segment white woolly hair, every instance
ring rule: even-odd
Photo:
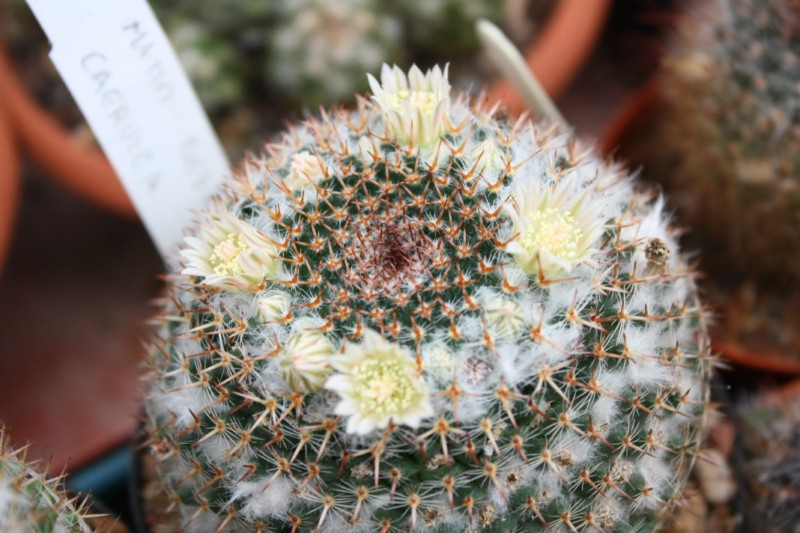
[[[283,476],[273,479],[265,477],[237,483],[231,497],[231,501],[241,500],[244,504],[241,508],[243,514],[251,520],[264,519],[270,517],[284,518],[293,498],[292,493],[295,483]]]

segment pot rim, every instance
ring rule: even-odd
[[[582,69],[592,54],[604,28],[613,0],[560,0],[549,17],[540,34],[526,50],[525,59],[528,66],[535,74],[544,89],[553,100],[557,100]],[[487,101],[502,103],[516,116],[527,109],[524,102],[507,80],[501,80],[486,89]]]

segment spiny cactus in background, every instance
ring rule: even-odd
[[[794,0],[706,0],[695,5],[679,29],[665,62],[663,89],[670,115],[663,129],[662,150],[675,156],[673,168],[675,198],[684,208],[691,224],[714,252],[707,257],[715,272],[738,271],[748,276],[786,283],[800,279],[800,89],[800,8]]]
[[[86,502],[67,496],[63,491],[59,479],[49,479],[32,465],[26,462],[25,449],[15,450],[11,449],[4,429],[0,426],[0,531],[19,533],[49,533],[72,532],[88,533],[96,530],[87,523]]]
[[[152,345],[146,413],[149,449],[156,458],[165,493],[192,531],[448,532],[651,531],[680,490],[695,453],[711,363],[693,272],[684,262],[661,202],[639,193],[622,168],[603,162],[569,133],[523,120],[509,123],[467,96],[451,97],[446,69],[400,71],[384,67],[380,82],[371,78],[372,100],[359,100],[356,111],[337,110],[297,125],[251,160],[226,188],[181,252],[182,272],[169,275],[160,335]]]
[[[430,63],[435,58],[475,52],[477,44],[472,27],[479,17],[502,20],[505,8],[516,34],[529,32],[529,2],[522,0],[507,1],[441,0],[430,2],[415,0],[384,2],[377,0],[282,0],[274,2],[223,2],[199,2],[154,0],[154,6],[207,108],[213,113],[241,101],[242,90],[257,93],[252,99],[262,99],[265,89],[290,102],[303,105],[338,102],[351,99],[353,94],[368,89],[362,72],[378,69],[383,62],[414,60]]]
[[[795,386],[793,393],[783,395],[773,392],[770,396],[759,398],[740,406],[739,417],[742,423],[742,431],[745,454],[747,458],[746,467],[747,486],[751,499],[746,508],[746,531],[778,533],[800,533],[800,391],[800,387]]]
[[[401,22],[388,10],[389,6],[379,0],[281,0],[275,5],[277,26],[269,34],[267,66],[267,80],[306,104],[344,100],[365,89],[363,72],[376,69],[384,62],[398,59],[402,55]]]

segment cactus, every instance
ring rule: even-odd
[[[800,83],[800,10],[792,0],[705,0],[693,8],[680,27],[664,63],[663,92],[668,110],[659,149],[675,159],[669,165],[675,200],[683,207],[692,226],[715,253],[706,257],[711,272],[728,274],[735,271],[747,277],[787,285],[800,279],[800,96],[797,88]]]
[[[745,471],[751,501],[746,508],[746,531],[760,531],[774,533],[797,533],[800,529],[800,397],[796,384],[795,389],[784,394],[773,392],[765,397],[757,398],[741,404],[739,408],[739,418],[742,423],[743,447],[746,458]]]
[[[305,104],[341,101],[366,88],[363,72],[376,69],[384,62],[398,59],[402,50],[400,22],[380,0],[342,0],[335,2],[324,0],[282,0],[275,5],[277,25],[269,34],[268,53],[266,69],[267,79],[288,94],[300,99]]]
[[[69,497],[63,491],[60,478],[50,479],[38,471],[35,466],[26,461],[25,448],[15,450],[10,447],[5,429],[0,426],[0,531],[20,533],[88,533],[96,530],[87,523],[87,508],[85,500]]]
[[[712,360],[692,272],[679,251],[661,200],[637,191],[623,168],[603,161],[569,132],[524,120],[510,122],[466,95],[451,97],[446,69],[400,71],[384,66],[380,83],[371,77],[372,100],[359,99],[356,110],[337,110],[299,124],[244,165],[186,240],[156,321],[162,326],[150,350],[145,426],[166,498],[190,531],[437,531],[441,532],[652,531],[681,488],[696,451]]]

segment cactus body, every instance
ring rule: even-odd
[[[697,4],[685,19],[665,61],[663,89],[669,113],[663,132],[662,147],[677,159],[677,164],[672,165],[674,195],[686,212],[692,225],[715,253],[707,258],[715,273],[737,271],[750,277],[786,284],[800,278],[800,72],[800,12],[796,3],[789,0],[707,0]]]
[[[67,496],[60,485],[60,480],[48,478],[25,460],[25,450],[14,450],[10,448],[4,429],[0,427],[0,531],[20,533],[88,533],[95,530],[86,522],[85,503]]]
[[[663,214],[663,202],[638,193],[622,168],[603,162],[570,134],[524,121],[511,124],[465,96],[451,99],[446,71],[383,69],[382,84],[372,78],[373,100],[299,124],[249,162],[219,197],[182,252],[182,273],[172,274],[160,321],[164,327],[151,349],[149,394],[145,405],[150,443],[166,494],[181,513],[188,531],[389,531],[651,531],[680,489],[695,449],[711,360],[693,278]]]

